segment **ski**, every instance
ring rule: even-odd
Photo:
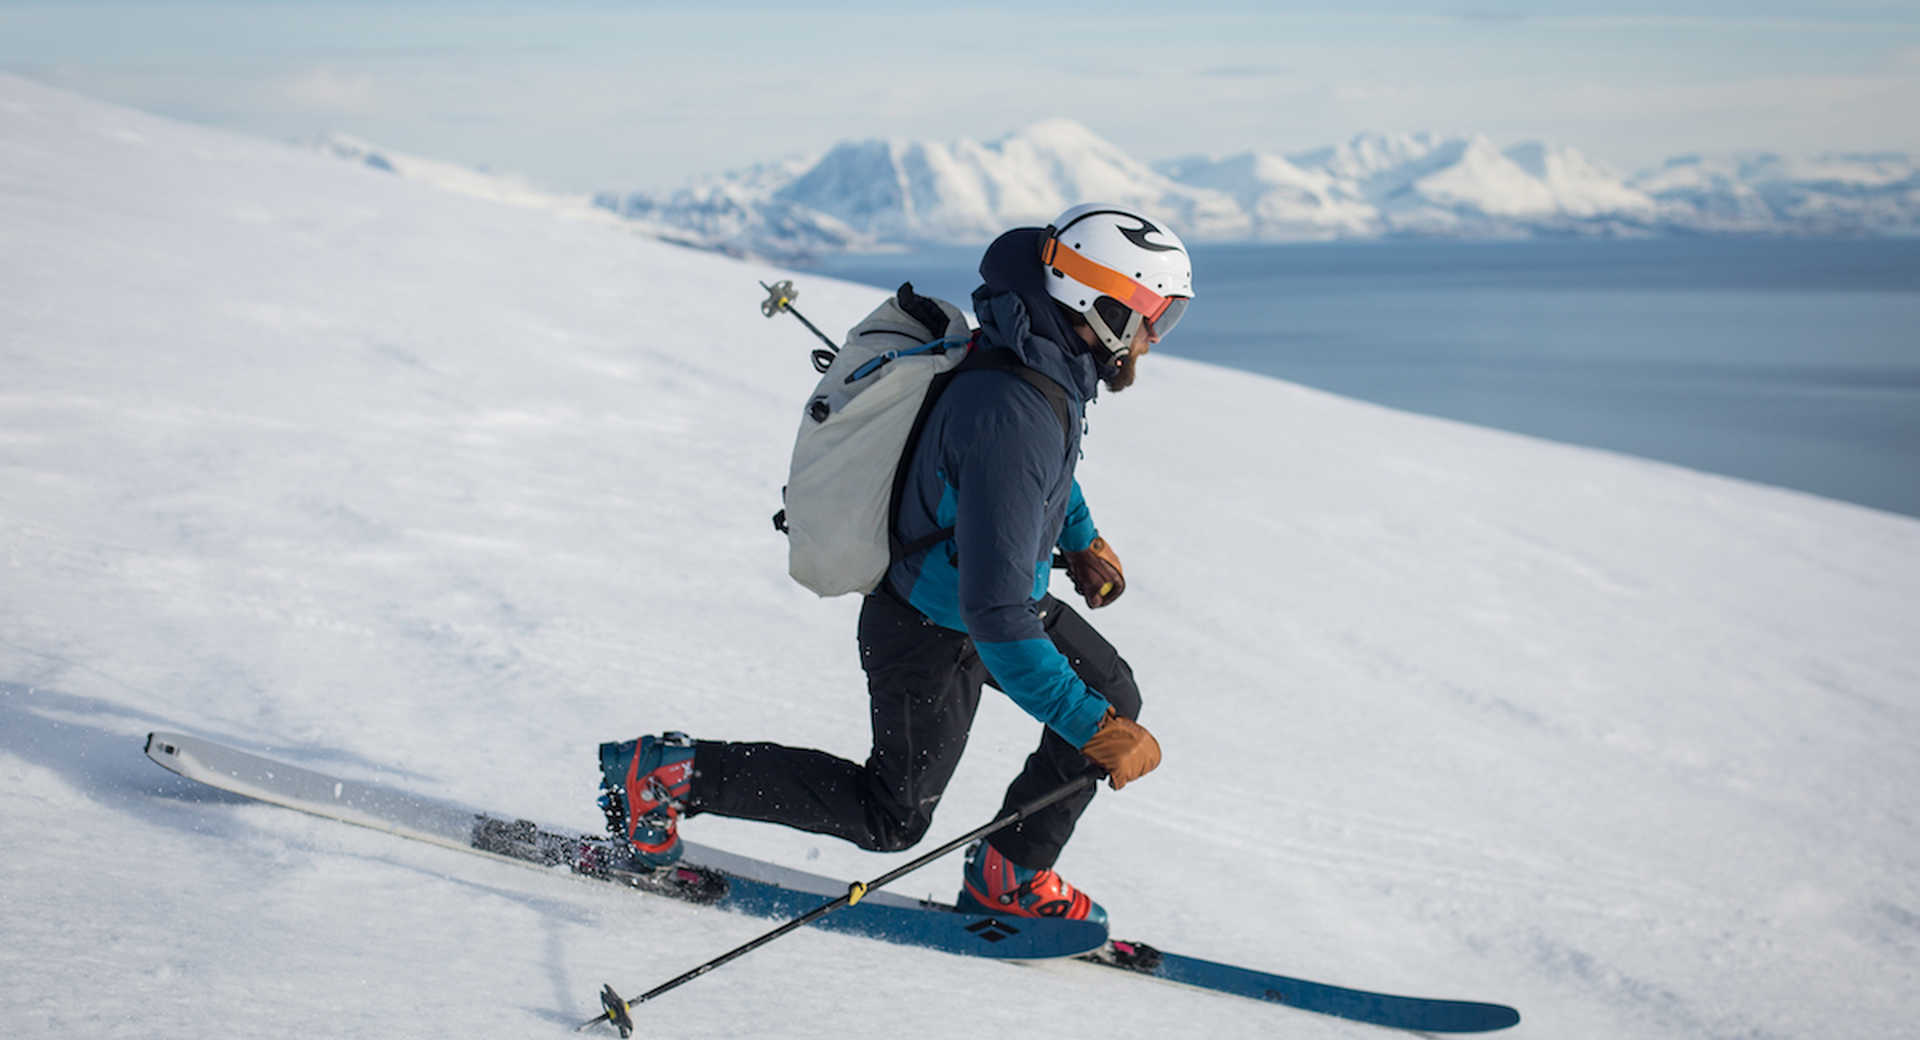
[[[387,787],[348,780],[263,757],[213,741],[174,732],[152,732],[144,749],[153,762],[187,779],[251,799],[444,847],[540,868],[564,868],[578,876],[753,916],[791,919],[847,892],[845,882],[686,842],[682,863],[662,871],[628,870],[626,855],[607,838],[472,809]],[[1010,918],[963,913],[949,905],[876,891],[850,906],[812,922],[813,927],[958,954],[1010,960],[1035,960],[1070,957],[1100,950],[1108,936],[1102,924],[1053,918]]]
[[[1402,996],[1347,988],[1164,952],[1144,944],[1114,940],[1099,950],[1080,956],[1079,960],[1217,992],[1252,998],[1298,1009],[1401,1030],[1437,1033],[1466,1033],[1494,1031],[1510,1027],[1521,1021],[1517,1009],[1493,1003]]]
[[[607,837],[539,825],[513,816],[487,813],[388,787],[342,779],[193,736],[157,731],[147,737],[145,752],[157,764],[192,781],[258,801],[453,849],[539,868],[567,870],[577,876],[758,917],[795,918],[848,891],[841,881],[690,843],[681,864],[663,871],[627,870],[625,856]],[[1484,1032],[1510,1027],[1521,1019],[1516,1009],[1499,1004],[1401,996],[1346,988],[1161,951],[1139,942],[1108,941],[1105,927],[1087,922],[964,914],[945,904],[875,890],[855,904],[813,921],[813,927],[966,955],[1015,960],[1070,958],[1165,981],[1397,1029],[1438,1033]]]

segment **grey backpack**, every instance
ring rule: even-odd
[[[773,520],[789,537],[789,573],[795,580],[822,596],[869,592],[879,586],[892,562],[951,537],[951,528],[903,545],[893,532],[893,520],[911,452],[931,406],[950,379],[963,368],[991,367],[1014,370],[1047,395],[1066,430],[1072,422],[1064,391],[1049,378],[1019,363],[1008,351],[973,351],[976,340],[961,311],[949,302],[917,295],[909,282],[851,329],[808,399],[796,437],[781,511]]]

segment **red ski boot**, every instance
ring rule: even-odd
[[[1006,858],[989,844],[983,841],[969,847],[963,878],[964,886],[955,904],[961,912],[1033,917],[1063,917],[1105,924],[1108,918],[1105,910],[1050,869],[1036,869],[1019,866]]]
[[[694,754],[692,743],[683,733],[672,732],[657,736],[643,736],[637,740],[601,744],[598,752],[603,775],[603,792],[599,800],[611,832],[628,843],[637,866],[656,869],[672,865],[680,859],[682,851],[677,833],[677,819],[690,793]]]

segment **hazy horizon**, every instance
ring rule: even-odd
[[[1170,18],[1140,3],[1110,5],[1095,22],[1053,3],[916,11],[865,2],[808,9],[722,2],[691,11],[579,1],[537,8],[414,0],[394,5],[332,0],[241,7],[195,2],[0,3],[0,71],[174,118],[285,140],[344,132],[395,150],[515,174],[555,191],[675,188],[692,177],[819,149],[842,138],[990,139],[1048,117],[1072,118],[1141,159],[1319,148],[1364,132],[1483,133],[1502,147],[1528,139],[1568,145],[1627,173],[1683,152],[1920,151],[1920,125],[1901,114],[1920,110],[1920,12],[1907,5],[1847,0],[1812,13],[1789,3],[1615,3],[1600,11],[1562,3],[1449,6],[1376,0],[1330,14],[1296,3],[1201,2]]]

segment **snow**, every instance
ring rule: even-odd
[[[1011,225],[1041,223],[1084,197],[1118,200],[1179,216],[1187,226],[1211,227],[1212,213],[1233,210],[1225,200],[1174,183],[1072,121],[1055,118],[990,142],[936,142],[876,139],[842,142],[790,182],[774,189],[762,204],[774,209],[824,215],[882,240],[982,241]]]
[[[1446,140],[1432,133],[1361,133],[1346,141],[1332,146],[1298,154],[1292,157],[1295,163],[1306,169],[1320,169],[1337,178],[1365,182],[1384,176],[1394,176],[1404,167],[1422,160],[1445,145]]]
[[[610,214],[592,207],[589,197],[557,195],[543,191],[519,177],[472,169],[458,164],[395,152],[347,134],[333,133],[321,137],[314,145],[322,152],[375,169],[431,183],[445,190],[507,204],[547,210],[578,219],[609,219]]]
[[[1248,152],[1218,160],[1193,155],[1155,165],[1176,181],[1225,193],[1250,217],[1255,237],[1302,238],[1322,239],[1363,233],[1377,221],[1377,211],[1329,173],[1301,168],[1283,157],[1266,153]]]
[[[1286,156],[1251,150],[1220,158],[1191,155],[1144,164],[1074,121],[1056,117],[988,141],[844,140],[818,156],[795,157],[716,177],[666,197],[608,191],[595,200],[606,209],[680,231],[682,240],[741,253],[806,259],[827,252],[927,243],[984,243],[1005,226],[1043,223],[1078,200],[1093,198],[1141,207],[1178,225],[1187,241],[1286,241],[1411,236],[1488,238],[1718,233],[1836,235],[1891,235],[1920,233],[1920,177],[1903,154],[1833,155],[1792,160],[1769,154],[1714,158],[1684,157],[1627,178],[1569,146],[1527,140],[1501,150],[1484,135],[1447,137],[1431,133],[1362,133],[1340,144]]]
[[[1485,136],[1477,136],[1451,144],[1433,154],[1433,160],[1444,165],[1406,185],[1392,209],[1439,207],[1443,209],[1473,208],[1493,216],[1522,216],[1549,212],[1557,208],[1553,194],[1546,185],[1499,152]]]
[[[1547,186],[1561,212],[1577,218],[1597,217],[1612,213],[1630,214],[1644,218],[1652,216],[1658,206],[1649,196],[1626,185],[1619,175],[1570,147],[1556,147],[1538,141],[1522,143],[1506,150],[1504,154],[1527,173]]]
[[[716,229],[705,221],[699,193],[680,192],[659,200],[642,193],[605,193],[602,204],[621,213],[636,213],[698,229],[737,249],[771,255],[805,255],[833,247],[826,237],[809,230],[818,225],[849,229],[844,248],[913,241],[985,241],[1010,225],[1042,223],[1080,199],[1096,198],[1143,206],[1204,235],[1244,233],[1248,218],[1220,193],[1176,183],[1073,121],[1053,118],[991,141],[958,140],[949,142],[872,139],[839,142],[818,158],[794,160],[787,180],[765,178],[765,167],[712,182],[736,187],[750,218],[734,227]],[[803,229],[796,237],[787,235],[786,226]]]
[[[594,1012],[601,982],[639,991],[765,930],[768,923],[644,898],[200,791],[143,760],[146,731],[181,728],[317,769],[579,827],[593,827],[596,742],[666,728],[864,753],[864,691],[851,639],[855,602],[816,600],[784,577],[784,546],[768,526],[810,371],[805,331],[758,315],[759,281],[793,274],[458,193],[303,149],[217,134],[0,76],[0,733],[0,1021],[18,1037],[557,1036]],[[1110,907],[1119,933],[1187,953],[1353,986],[1516,1004],[1521,1038],[1896,1036],[1911,1033],[1920,991],[1919,717],[1920,521],[1789,492],[1388,410],[1245,374],[1155,355],[1135,388],[1094,408],[1081,481],[1131,580],[1127,598],[1091,617],[1134,664],[1167,759],[1156,774],[1097,801],[1060,868]],[[1011,967],[802,931],[638,1010],[648,1035],[847,1037],[1026,1035],[1381,1036],[1374,1028],[1065,965]],[[934,835],[956,835],[991,815],[1036,726],[991,693]],[[775,827],[701,817],[687,826],[699,841],[853,880],[903,861]],[[807,315],[827,329],[851,325],[880,291],[798,275]],[[951,896],[959,865],[941,862],[899,883],[904,893]]]

